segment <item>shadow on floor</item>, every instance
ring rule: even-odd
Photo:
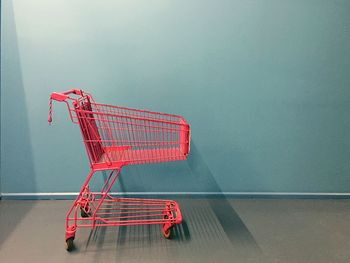
[[[174,227],[174,235],[172,239],[168,240],[162,237],[160,226],[156,225],[126,226],[128,227],[97,227],[93,230],[86,230],[85,238],[80,233],[77,242],[77,249],[72,253],[92,253],[94,262],[103,261],[106,254],[110,255],[110,252],[122,262],[164,262],[165,258],[177,259],[180,262],[190,262],[202,260],[204,262],[227,262],[227,258],[257,259],[263,257],[255,241],[237,214],[233,211],[228,210],[226,200],[218,199],[198,199],[178,198],[178,201],[183,211],[184,219],[182,224]]]

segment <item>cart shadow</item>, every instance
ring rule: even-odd
[[[164,239],[162,236],[160,226],[155,225],[128,226],[115,228],[101,227],[97,227],[93,230],[91,230],[86,240],[81,239],[81,242],[86,243],[85,249],[76,252],[88,253],[92,255],[94,261],[98,262],[103,259],[103,254],[108,254],[112,251],[113,257],[117,258],[122,261],[131,262],[141,261],[150,262],[163,262],[162,259],[167,258],[182,258],[186,257],[198,259],[198,256],[204,260],[207,258],[219,256],[223,252],[236,258],[238,257],[247,258],[261,258],[259,249],[241,220],[235,212],[230,212],[226,204],[220,205],[221,199],[205,199],[179,198],[179,203],[182,208],[185,217],[181,225],[173,226],[174,234],[172,239]],[[222,219],[228,214],[229,215],[226,219]],[[79,244],[78,247],[84,247]],[[107,253],[99,253],[103,251]]]
[[[259,257],[262,252],[252,234],[247,227],[242,219],[222,192],[212,173],[201,156],[196,146],[192,140],[191,154],[188,159],[187,163],[194,179],[200,184],[207,185],[216,192],[222,194],[216,197],[210,196],[202,196],[199,198],[187,197],[189,198],[179,197],[177,199],[183,212],[184,219],[181,225],[174,226],[174,237],[170,240],[166,240],[162,237],[159,225],[150,225],[119,227],[115,228],[97,227],[90,232],[86,242],[85,251],[91,252],[116,250],[118,258],[127,258],[142,254],[152,258],[152,254],[162,254],[166,256],[172,253],[177,249],[188,250],[190,255],[193,248],[204,255],[209,254],[213,247],[220,249],[224,248],[231,253]],[[95,257],[98,262],[100,254],[96,252]]]
[[[218,184],[208,166],[202,157],[195,143],[191,139],[191,153],[188,158],[187,162],[194,176],[198,178],[203,178],[200,180],[206,180],[206,182],[214,192],[219,193],[216,197],[210,196],[204,196],[209,204],[212,210],[219,222],[223,230],[233,246],[252,250],[261,254],[261,250],[253,236],[239,215],[232,206]]]
[[[110,247],[112,243],[113,247],[117,246],[119,248],[131,247],[136,248],[149,248],[158,243],[162,241],[163,237],[161,235],[160,226],[156,225],[143,225],[139,226],[122,226],[115,228],[98,227],[98,226],[91,230],[87,239],[85,249],[90,251],[90,248],[95,248],[99,250]],[[171,239],[168,241],[175,242],[183,242],[190,241],[191,237],[189,229],[186,220],[183,220],[182,223],[173,227],[173,233]]]

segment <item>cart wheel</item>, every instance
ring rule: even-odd
[[[173,233],[172,228],[171,226],[168,230],[164,231],[164,228],[162,228],[162,233],[164,238],[169,239],[172,237],[172,231]]]
[[[66,250],[70,252],[71,251],[72,251],[74,247],[74,243],[73,242],[74,238],[72,236],[70,239],[69,237],[66,241]]]
[[[90,212],[86,213],[82,208],[81,210],[81,217],[86,218],[91,216],[91,213]]]
[[[172,231],[173,233],[172,229],[172,226],[165,231],[164,229],[165,225],[163,225],[162,228],[162,233],[164,238],[169,239],[172,237]],[[168,215],[164,215],[163,219],[164,217],[164,219],[168,219]]]

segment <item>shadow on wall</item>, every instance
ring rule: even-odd
[[[5,193],[8,186],[12,189],[17,189],[17,192],[35,192],[36,186],[35,174],[32,156],[32,148],[27,113],[24,88],[19,52],[16,25],[12,1],[2,1],[1,12],[7,15],[2,17],[2,63],[1,104],[2,108],[1,117],[1,160],[2,192]],[[26,214],[31,208],[32,202],[3,201],[0,210],[0,248],[3,246],[6,239],[11,237],[11,234]],[[15,101],[9,101],[5,98],[16,98]]]
[[[217,218],[223,229],[226,235],[231,242],[235,246],[240,246],[245,248],[254,249],[260,252],[260,249],[257,244],[253,236],[240,217],[233,207],[231,205],[224,194],[205,161],[202,157],[195,143],[191,139],[191,153],[188,158],[187,162],[191,170],[195,177],[202,178],[205,180],[205,184],[202,185],[208,185],[214,192],[218,193],[222,193],[218,199],[213,198],[209,196],[208,201],[211,208],[213,212]],[[204,191],[207,189],[203,189]]]

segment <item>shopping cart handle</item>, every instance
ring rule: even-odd
[[[64,101],[68,98],[69,98],[68,94],[82,95],[82,91],[77,89],[72,89],[61,93],[59,92],[52,92],[50,97],[53,101],[54,100],[61,102]]]
[[[66,100],[69,96],[63,93],[60,93],[55,92],[51,93],[50,99],[53,100],[55,100],[61,102]]]
[[[68,96],[69,94],[73,94],[83,96],[83,91],[81,90],[76,89],[72,89],[64,92],[52,92],[50,96],[49,103],[49,108],[48,121],[50,125],[52,121],[52,100],[54,100],[60,102],[66,102],[69,112],[71,119],[72,119],[70,108],[68,102],[65,100],[69,99],[73,99]]]

